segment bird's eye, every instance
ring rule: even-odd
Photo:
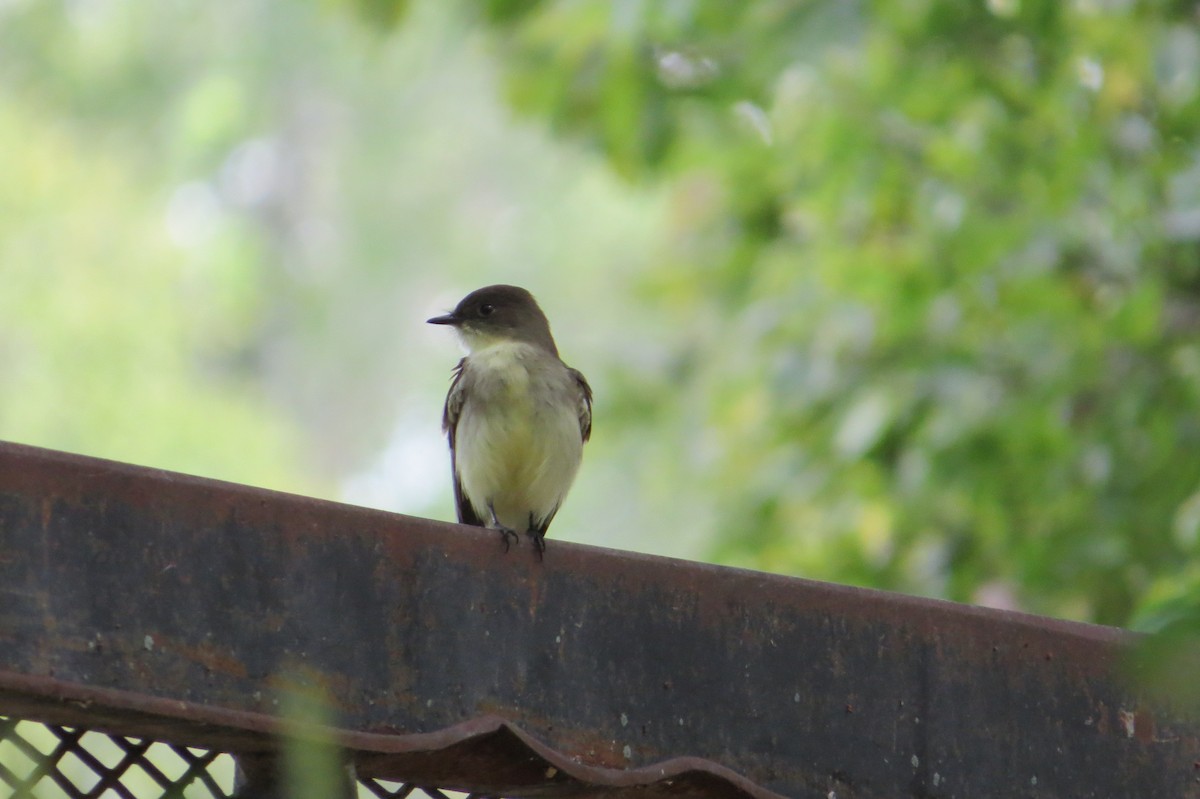
[[[479,314],[486,317],[492,314],[495,309],[493,305],[489,304],[482,304],[479,309]]]

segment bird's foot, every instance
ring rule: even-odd
[[[509,552],[511,545],[519,541],[519,537],[516,531],[500,523],[497,516],[493,503],[489,502],[488,507],[491,518],[491,527],[499,531],[504,549],[505,553]]]
[[[536,553],[539,561],[543,560],[546,547],[544,531],[543,533],[533,529],[529,529],[525,533],[530,539]]]
[[[519,542],[519,537],[516,531],[511,528],[503,526],[500,526],[495,528],[500,534],[504,552],[508,553],[512,544]]]
[[[544,553],[546,548],[545,539],[545,526],[540,529],[535,525],[534,513],[530,512],[528,519],[528,525],[526,533],[530,538],[538,558],[539,562],[544,561]]]

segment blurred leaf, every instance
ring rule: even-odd
[[[371,25],[384,30],[395,28],[402,20],[408,12],[409,4],[408,0],[353,0],[361,16]]]

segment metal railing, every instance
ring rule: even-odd
[[[281,796],[280,761],[287,739],[308,731],[329,740],[368,792],[403,797],[420,786],[478,796],[773,797],[1105,797],[1200,797],[1200,724],[1150,701],[1124,674],[1132,634],[1107,628],[551,541],[543,562],[521,547],[507,554],[486,531],[15,445],[0,443],[0,716],[0,786],[41,796],[229,796],[233,754],[244,776],[240,796]],[[290,727],[282,702],[297,687],[325,703],[322,721]]]

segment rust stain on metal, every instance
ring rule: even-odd
[[[248,674],[245,665],[232,654],[222,651],[210,644],[189,645],[179,641],[169,639],[160,641],[160,646],[172,651],[179,656],[202,666],[206,671],[224,674],[244,679]]]

